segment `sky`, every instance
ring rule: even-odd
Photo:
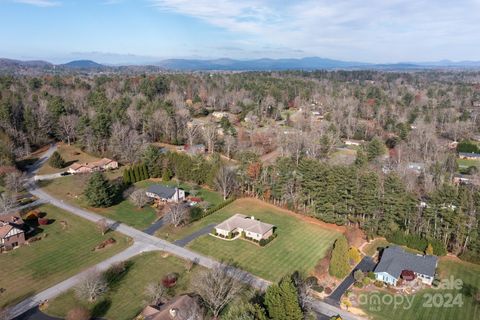
[[[434,61],[446,59],[457,61],[468,60],[480,61],[480,0],[252,0],[0,0],[0,57],[4,57],[24,60],[41,59],[57,63],[78,59],[90,59],[103,63],[147,63],[169,58],[197,58],[206,59],[227,57],[236,59],[321,57],[343,60],[377,63]]]

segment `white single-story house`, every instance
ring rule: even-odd
[[[344,145],[351,146],[359,146],[365,143],[364,142],[363,140],[346,139],[344,143],[346,144]]]
[[[176,187],[171,187],[157,184],[149,186],[146,192],[147,197],[164,202],[173,202],[177,203],[185,200],[185,191],[181,189]]]
[[[391,246],[384,249],[379,262],[374,271],[375,277],[378,280],[394,286],[396,286],[399,279],[405,275],[412,274],[412,273],[424,283],[429,285],[433,282],[438,262],[438,258],[436,256],[407,253],[403,248],[396,246]],[[413,279],[404,279],[408,281]]]
[[[267,239],[273,235],[274,229],[274,225],[273,225],[256,220],[252,215],[252,217],[246,216],[242,214],[236,214],[216,226],[215,229],[217,233],[226,237],[230,234],[236,233],[240,233],[245,232],[245,236],[252,239],[259,241],[262,239]]]

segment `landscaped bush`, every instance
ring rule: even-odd
[[[198,207],[194,207],[190,209],[190,222],[194,222],[200,220],[202,217],[203,212],[201,208]]]
[[[50,222],[48,218],[38,218],[38,224],[41,225],[48,225],[49,223]]]
[[[175,286],[177,282],[178,278],[178,275],[175,273],[171,273],[167,275],[162,279],[162,283],[165,288],[171,288]]]
[[[374,280],[375,278],[375,273],[373,271],[369,271],[367,274],[367,277],[370,279]]]
[[[363,282],[358,281],[354,283],[354,286],[358,288],[363,288],[364,286]]]
[[[323,286],[319,285],[315,285],[311,287],[313,288],[312,289],[316,291],[317,292],[321,293],[326,289]]]
[[[377,279],[374,283],[375,286],[379,288],[383,287],[384,285],[384,283],[382,281],[378,280]]]
[[[272,240],[276,238],[277,234],[275,233],[273,233],[270,237],[266,239],[262,239],[259,241],[259,245],[263,247],[264,246],[271,242]]]
[[[447,251],[445,247],[441,241],[434,239],[429,239],[416,235],[406,234],[401,231],[397,231],[391,235],[387,235],[386,240],[399,245],[403,245],[416,250],[423,252],[427,247],[429,243],[432,245],[434,255],[442,256],[446,255]]]
[[[332,293],[332,289],[330,287],[326,287],[325,289],[325,293],[328,295]]]

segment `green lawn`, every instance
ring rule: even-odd
[[[476,319],[480,319],[480,304],[474,301],[473,292],[480,289],[480,266],[472,264],[441,258],[438,271],[442,280],[452,276],[463,281],[463,285],[461,290],[449,289],[451,290],[443,290],[433,289],[425,290],[410,297],[413,301],[411,308],[407,308],[407,303],[399,305],[395,308],[393,304],[389,305],[382,304],[368,305],[363,307],[364,311],[376,319],[402,320],[407,319],[413,320],[418,319],[427,320]],[[442,302],[442,300],[447,302],[449,293],[454,296],[461,294],[460,300],[463,305],[454,305],[446,308]],[[426,296],[430,294],[438,295],[436,307],[434,303],[431,308],[424,305],[429,302]],[[383,297],[386,293],[382,292],[379,297]]]
[[[476,160],[468,159],[457,159],[457,162],[460,168],[467,168],[473,166],[479,167],[480,169],[480,161]]]
[[[146,188],[153,184],[158,184],[170,186],[175,186],[180,188],[186,191],[187,195],[191,192],[193,185],[186,183],[176,183],[172,181],[168,182],[164,182],[156,179],[151,179],[149,180],[141,181],[134,184],[139,187]],[[199,197],[214,206],[222,202],[223,198],[220,193],[203,188],[200,188],[195,195],[195,197]]]
[[[155,209],[149,206],[140,209],[131,204],[129,200],[124,200],[118,204],[107,208],[95,208],[88,206],[82,194],[90,176],[88,173],[81,175],[75,175],[63,177],[53,180],[47,181],[43,181],[39,184],[45,191],[58,198],[62,199],[75,205],[92,211],[114,220],[127,224],[135,228],[142,230],[149,226],[157,219],[157,215]],[[198,191],[197,196],[202,198],[213,205],[223,202],[222,196],[216,192],[201,188]],[[146,188],[152,184],[159,183],[174,186],[174,182],[166,183],[150,180],[138,182],[134,186],[141,188]],[[105,173],[106,177],[112,179],[119,175],[118,170]],[[187,184],[181,184],[178,186],[188,191],[192,188]]]
[[[276,231],[279,236],[264,248],[244,240],[226,241],[206,235],[190,243],[188,247],[193,250],[216,258],[220,260],[230,260],[236,263],[242,268],[268,280],[277,281],[283,276],[297,270],[304,272],[312,271],[318,260],[322,258],[338,236],[338,232],[329,230],[317,225],[309,223],[281,210],[257,200],[251,199],[239,199],[217,212],[189,226],[176,230],[169,229],[168,240],[181,238],[211,223],[217,223],[222,221],[236,213],[241,213],[254,216],[262,221],[273,224],[277,227]],[[158,235],[166,237],[166,232],[164,227]]]
[[[75,175],[63,177],[54,180],[43,182],[40,184],[44,190],[54,196],[67,201],[75,205],[92,211],[114,220],[122,222],[138,229],[143,230],[156,220],[157,216],[154,208],[147,206],[141,209],[138,209],[127,200],[125,200],[116,205],[106,208],[95,208],[88,206],[88,205],[82,195],[86,184],[90,175],[86,174],[84,175]],[[115,173],[107,171],[106,176],[110,178]]]
[[[81,301],[75,295],[73,290],[66,292],[50,302],[47,311],[49,314],[60,317],[64,317],[69,310],[78,305],[84,305],[93,311],[95,317],[100,317],[108,319],[121,320],[133,319],[142,310],[145,305],[146,298],[144,294],[145,288],[149,283],[159,281],[168,273],[175,272],[179,274],[179,280],[177,284],[173,289],[171,296],[177,295],[182,293],[189,292],[190,279],[202,268],[197,266],[190,272],[185,271],[185,262],[178,258],[171,256],[164,258],[160,252],[151,252],[135,257],[130,260],[131,264],[124,276],[119,279],[115,284],[110,286],[109,291],[99,300],[93,304]]]
[[[390,244],[387,240],[383,239],[376,239],[372,241],[363,248],[363,250],[366,255],[373,256],[377,253],[378,249],[381,248],[388,246]]]
[[[23,246],[8,253],[1,254],[0,259],[0,288],[6,289],[5,293],[0,293],[0,308],[20,301],[38,292],[64,280],[72,276],[86,268],[104,260],[128,247],[130,242],[126,236],[113,232],[102,236],[94,224],[50,205],[45,205],[38,208],[45,213],[47,218],[55,220],[51,225],[41,226],[42,231],[38,234],[47,236],[41,240],[34,242],[28,246]],[[117,244],[99,251],[91,251],[95,246],[108,237],[116,238]],[[66,221],[68,225],[67,229],[63,231],[60,221]]]

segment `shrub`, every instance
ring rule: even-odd
[[[217,235],[216,229],[214,228],[212,228],[211,233],[211,234],[216,235]]]
[[[319,285],[316,285],[312,286],[312,289],[320,293],[321,293],[326,289],[323,286]]]
[[[48,225],[50,221],[48,220],[50,219],[44,218],[38,218],[38,224],[41,225]]]
[[[65,167],[66,164],[65,161],[57,151],[55,151],[52,155],[49,160],[49,164],[51,167],[60,169]]]
[[[358,288],[363,288],[364,286],[363,282],[360,282],[358,281],[354,283],[354,286]]]
[[[331,294],[332,293],[332,289],[330,287],[326,287],[325,290],[324,290],[327,295]]]
[[[373,271],[369,271],[367,274],[367,277],[370,279],[374,280],[375,278],[375,273]]]
[[[171,288],[175,286],[177,282],[178,276],[176,273],[171,273],[167,275],[162,279],[162,285],[166,288]]]
[[[200,220],[202,217],[202,213],[203,213],[201,208],[197,207],[194,207],[190,209],[190,222],[194,222]]]
[[[259,241],[259,245],[263,247],[264,246],[271,242],[272,240],[276,238],[277,234],[275,233],[270,236],[270,237],[266,239],[262,239]]]
[[[361,259],[361,255],[359,250],[355,247],[350,247],[348,251],[348,255],[350,264],[355,265],[359,263]]]
[[[364,285],[366,286],[370,284],[372,280],[370,278],[366,277],[365,278],[364,277],[362,281],[363,285]]]
[[[378,280],[377,279],[374,283],[375,286],[379,288],[383,287],[384,285],[384,283],[382,281]]]
[[[472,153],[479,153],[480,151],[477,145],[474,143],[470,141],[466,140],[459,142],[457,146],[457,152]]]

